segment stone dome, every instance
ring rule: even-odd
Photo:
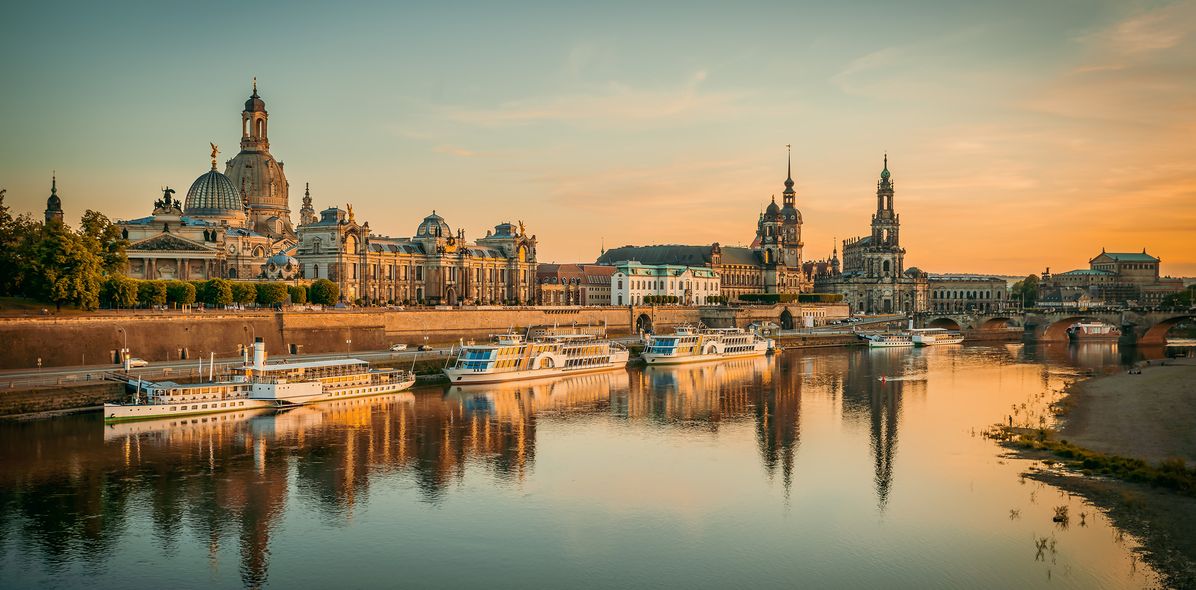
[[[243,215],[243,206],[242,199],[237,188],[229,178],[217,170],[213,169],[198,177],[193,183],[186,194],[184,211],[185,215],[200,217],[211,216],[222,217]]]
[[[255,82],[253,93],[245,103],[245,112],[265,112],[265,107],[264,102],[257,93]]]
[[[434,212],[425,218],[417,228],[416,237],[450,237],[452,233],[449,226],[442,217],[438,215]]]

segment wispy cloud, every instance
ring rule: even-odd
[[[741,102],[752,94],[741,91],[713,91],[702,88],[709,74],[703,69],[691,73],[683,83],[672,87],[654,88],[635,87],[617,82],[609,82],[593,92],[563,94],[533,97],[508,102],[487,108],[448,106],[437,108],[439,116],[455,122],[486,127],[516,126],[542,122],[558,122],[582,124],[631,123],[660,120],[707,119],[732,114],[741,107]]]

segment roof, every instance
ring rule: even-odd
[[[1102,252],[1102,256],[1106,256],[1120,262],[1159,262],[1159,259],[1144,252],[1126,253]],[[1098,256],[1092,260],[1095,260],[1100,257]]]
[[[761,264],[761,260],[757,252],[751,248],[739,246],[723,246],[721,249],[721,263],[724,265],[751,265],[753,266]]]
[[[630,246],[629,245],[608,250],[596,260],[600,264],[613,264],[618,262],[635,261],[648,265],[654,265],[667,264],[689,266],[705,266],[711,262],[711,246],[673,245]],[[724,254],[728,248],[723,248]]]
[[[229,213],[241,213],[243,209],[242,199],[239,191],[229,178],[216,170],[212,169],[199,176],[191,186],[186,195],[184,210],[188,216],[205,215],[221,215]]]
[[[1105,276],[1116,274],[1111,271],[1096,269],[1077,269],[1075,270],[1068,271],[1061,273],[1056,273],[1055,276],[1090,276],[1094,275]]]

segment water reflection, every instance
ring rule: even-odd
[[[570,487],[559,461],[537,468],[537,450],[566,444],[565,433],[586,432],[596,453],[625,441],[629,430],[652,432],[652,444],[672,445],[679,460],[726,452],[730,458],[706,467],[736,474],[739,493],[754,494],[757,505],[744,505],[734,518],[751,522],[768,512],[768,487],[776,482],[785,504],[804,493],[810,511],[802,528],[817,527],[821,513],[850,502],[862,488],[876,514],[922,510],[927,479],[956,477],[926,470],[935,459],[926,437],[955,440],[960,423],[978,427],[1001,419],[1004,406],[1057,389],[1080,369],[1115,367],[1123,358],[1115,348],[1013,346],[916,350],[824,350],[674,367],[652,367],[498,386],[456,386],[317,405],[281,412],[258,410],[203,417],[104,425],[96,414],[5,424],[0,432],[0,577],[30,585],[65,579],[83,583],[92,576],[118,586],[126,573],[110,565],[147,550],[164,556],[180,571],[146,565],[154,582],[207,579],[227,585],[219,564],[235,559],[239,582],[248,588],[269,585],[273,576],[318,575],[321,538],[338,529],[360,531],[359,544],[386,543],[395,530],[374,537],[367,525],[392,513],[418,514],[417,504],[438,510],[460,496],[548,506],[565,500],[544,491],[546,481]],[[851,534],[853,524],[836,522],[818,538],[840,531],[845,555],[862,550]],[[424,543],[436,548],[444,521],[423,528],[405,522]],[[656,551],[671,542],[642,532],[640,553]],[[747,461],[763,472],[760,481],[745,480],[736,465]],[[993,391],[961,405],[958,397],[982,385]],[[282,569],[270,562],[296,553],[305,557]],[[979,457],[994,457],[999,451],[973,439]],[[615,454],[605,458],[608,463],[634,465],[637,458]],[[391,571],[392,561],[367,561],[370,570]],[[867,448],[867,466],[857,472],[854,456]],[[990,466],[965,476],[994,478]],[[1010,508],[1002,499],[998,515],[1008,523]],[[524,524],[499,520],[488,524],[501,529]],[[707,506],[722,506],[717,491],[711,491]],[[862,579],[827,576],[826,584]],[[1022,383],[1022,377],[1037,373],[1041,382]],[[814,442],[814,451],[803,451],[803,437]],[[1013,470],[1001,480],[1014,487]],[[525,486],[542,496],[523,497]],[[954,379],[969,384],[958,394]],[[935,399],[957,404],[943,410]]]

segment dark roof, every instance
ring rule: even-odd
[[[710,263],[711,246],[669,245],[652,245],[650,246],[624,246],[608,250],[596,260],[600,264],[612,264],[625,261],[637,261],[643,264],[650,265],[670,264],[688,266],[704,266]],[[728,248],[723,248],[724,257]]]
[[[725,265],[731,264],[738,265],[758,265],[762,262],[757,251],[747,247],[735,246],[723,246],[721,249],[721,262]]]

